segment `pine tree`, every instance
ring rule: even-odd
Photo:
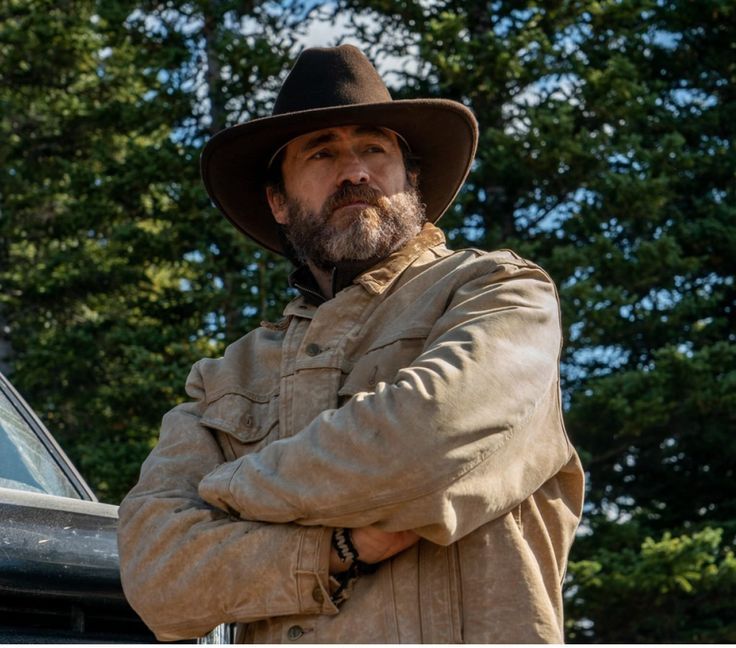
[[[734,10],[730,2],[659,2],[649,0],[554,2],[366,2],[347,0],[340,6],[351,15],[356,35],[369,41],[375,57],[409,57],[395,73],[397,96],[437,96],[457,99],[473,108],[481,125],[478,157],[464,192],[443,222],[454,245],[474,244],[484,248],[511,247],[544,266],[559,284],[566,335],[563,369],[568,428],[590,476],[584,530],[574,549],[570,573],[568,621],[570,639],[601,642],[734,640],[736,627],[725,611],[734,591],[734,408],[736,393],[733,278],[736,243],[733,62]]]
[[[135,481],[140,464],[156,440],[162,414],[184,397],[183,384],[192,363],[203,356],[213,356],[262,319],[278,317],[284,298],[286,264],[260,250],[236,232],[209,203],[198,176],[198,155],[205,138],[227,124],[266,113],[279,72],[287,65],[294,33],[281,27],[294,16],[284,11],[272,15],[265,5],[217,2],[195,4],[74,1],[61,4],[40,0],[4,3],[0,17],[0,52],[2,169],[0,173],[2,317],[13,380],[39,413],[103,499],[117,502]]]

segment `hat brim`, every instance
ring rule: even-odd
[[[266,198],[265,189],[267,161],[279,147],[294,138],[306,133],[330,127],[353,125],[368,125],[381,126],[397,132],[407,141],[413,154],[419,157],[420,177],[419,186],[429,222],[436,222],[449,207],[467,177],[474,156],[478,138],[477,122],[471,111],[458,102],[440,99],[415,99],[314,109],[258,119],[225,129],[210,139],[203,150],[200,162],[202,178],[207,192],[215,205],[237,228],[264,247],[277,253],[284,254],[277,227]]]

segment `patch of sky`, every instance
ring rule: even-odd
[[[104,78],[106,71],[104,63],[112,54],[112,47],[105,47],[97,51],[97,55],[99,63],[96,67],[95,72],[99,78]]]
[[[619,307],[619,314],[621,318],[630,321],[635,321],[635,309],[633,304],[627,304]]]
[[[712,296],[716,288],[723,286],[732,286],[734,282],[734,277],[730,275],[728,276],[722,276],[716,273],[710,273],[707,275],[696,279],[691,282],[688,287],[689,290],[694,290],[698,297],[707,298]]]
[[[511,31],[514,25],[514,20],[510,17],[506,16],[497,21],[493,26],[493,30],[495,35],[502,38],[508,35]]]
[[[504,132],[511,135],[529,133],[531,121],[526,115],[528,109],[549,101],[565,102],[574,105],[579,105],[579,101],[576,96],[578,90],[582,85],[582,81],[578,75],[568,73],[564,74],[551,74],[543,76],[520,90],[511,100],[502,106],[502,111],[506,124]]]
[[[620,524],[624,524],[628,522],[632,519],[632,514],[628,511],[635,505],[635,501],[629,496],[619,496],[614,501],[606,500],[601,501],[601,510],[604,514],[607,520]],[[620,473],[622,469],[620,464],[616,464],[613,469]],[[634,451],[633,447],[628,451]]]
[[[560,285],[561,289],[567,289],[576,284],[582,281],[588,280],[594,273],[595,269],[593,266],[578,266],[571,275],[563,280]]]
[[[659,29],[652,29],[642,37],[645,43],[669,50],[675,50],[681,41],[683,36],[682,33],[677,33]]]
[[[330,20],[320,19],[318,18],[310,21],[304,32],[297,37],[296,41],[298,50],[309,47],[333,46],[340,42],[360,45],[355,39],[343,38],[348,28],[350,21],[350,16],[346,13],[339,13]],[[315,6],[320,3],[314,2]]]
[[[510,13],[511,18],[518,22],[526,22],[528,21],[542,10],[536,9],[513,9]]]
[[[675,471],[679,468],[678,464],[684,460],[686,456],[685,452],[681,452],[673,455],[665,456],[661,460],[663,464],[671,466]]]
[[[286,0],[288,1],[268,2],[264,4],[268,12],[277,15],[282,15],[288,11],[298,20],[303,20],[307,18],[309,13],[315,9],[320,8],[327,8],[334,9],[338,4],[332,1],[326,2],[322,0]]]
[[[515,211],[515,219],[520,228],[525,229],[534,235],[544,232],[557,232],[562,235],[561,229],[564,223],[580,213],[582,206],[595,204],[596,199],[596,192],[583,188],[579,188],[573,192],[568,194],[561,200],[554,205],[542,204],[542,192],[538,190],[534,194],[538,201]]]
[[[663,321],[667,320],[667,313],[677,306],[683,300],[683,294],[677,291],[665,289],[653,290],[647,295],[643,297],[635,304],[626,304],[619,307],[618,311],[621,318],[630,322],[634,322],[643,315],[648,318],[652,312],[660,313]]]
[[[718,97],[697,88],[679,88],[671,90],[668,96],[671,102],[678,108],[695,108],[703,111],[715,107],[718,103]]]
[[[597,345],[574,351],[569,358],[563,365],[570,378],[580,379],[608,375],[627,364],[630,358],[630,352],[617,345]]]
[[[709,156],[724,155],[732,148],[732,142],[730,139],[707,133],[701,133],[699,140],[704,150]]]
[[[418,44],[415,37],[413,41],[409,40],[410,35],[408,31],[398,31],[394,28],[386,28],[378,19],[376,13],[369,11],[364,11],[359,14],[352,12],[340,12],[328,19],[315,16],[311,19],[303,32],[296,37],[297,50],[309,47],[334,46],[340,44],[351,44],[363,49],[367,46],[355,33],[355,28],[371,35],[371,39],[379,45],[373,57],[373,62],[389,87],[403,87],[407,75],[417,74],[420,62]],[[332,7],[334,3],[326,3],[326,7]],[[402,43],[399,48],[396,43]],[[429,2],[430,6],[435,3]]]
[[[555,44],[555,49],[563,55],[567,57],[574,56],[579,60],[587,63],[588,59],[580,46],[591,38],[593,34],[591,23],[581,20],[573,23],[561,32]]]
[[[674,115],[679,115],[684,112],[697,113],[702,113],[712,108],[718,104],[718,98],[714,95],[710,95],[698,89],[686,88],[679,88],[670,91],[664,95],[655,99],[655,104],[666,109]]]
[[[480,242],[486,232],[485,219],[480,215],[476,214],[466,218],[460,230],[465,238],[472,243]]]
[[[216,334],[215,337],[223,334],[219,333],[226,327],[226,320],[224,316],[214,312],[210,312],[204,316],[205,330],[208,335]]]
[[[205,258],[201,251],[197,250],[192,250],[194,251],[187,252],[183,255],[184,259],[189,262],[196,263],[202,263]]]
[[[592,535],[593,531],[586,517],[590,515],[594,510],[594,506],[592,502],[585,501],[583,508],[584,516],[580,523],[576,532],[576,537],[584,537]],[[571,592],[567,591],[572,588],[567,586],[565,587],[564,596],[567,598],[571,598],[570,596]],[[590,483],[590,475],[589,471],[585,471],[586,483]]]
[[[146,31],[151,34],[156,34],[162,36],[166,36],[168,31],[164,23],[159,16],[152,14],[148,14],[140,9],[135,9],[127,18],[125,22],[126,26],[131,27],[135,26],[138,23],[142,23]]]
[[[576,322],[568,327],[568,341],[573,342],[579,340],[581,334],[584,329],[584,322]]]
[[[516,58],[521,61],[526,62],[531,62],[539,56],[539,52],[541,48],[541,44],[537,41],[532,41],[525,47],[523,47],[516,52]]]

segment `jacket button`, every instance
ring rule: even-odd
[[[324,595],[322,589],[317,584],[312,591],[312,597],[314,601],[320,604],[324,603]]]
[[[320,354],[322,350],[318,344],[311,343],[306,346],[306,351],[307,355],[314,357]]]
[[[304,633],[303,629],[299,625],[294,625],[288,629],[287,634],[289,640],[295,641],[302,637]]]

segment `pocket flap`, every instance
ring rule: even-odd
[[[245,444],[263,439],[277,423],[278,415],[278,409],[275,397],[265,402],[256,401],[243,395],[235,393],[230,393],[222,396],[208,406],[201,419],[202,424],[212,429],[219,430],[231,435]]]

